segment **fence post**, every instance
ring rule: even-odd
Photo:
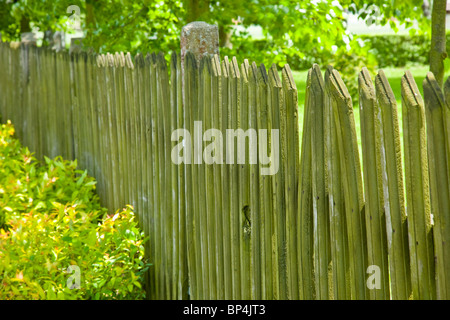
[[[180,41],[181,47],[181,64],[182,86],[182,96],[184,102],[184,62],[185,56],[188,51],[192,53],[195,57],[198,66],[202,57],[209,55],[219,54],[219,37],[217,25],[211,25],[201,21],[195,21],[186,25],[182,28]]]
[[[180,41],[181,45],[181,57],[182,101],[184,116],[184,127],[192,133],[193,125],[194,121],[203,120],[203,110],[200,110],[197,101],[198,90],[200,83],[199,71],[200,62],[202,58],[219,54],[218,43],[218,27],[201,21],[196,21],[186,25],[182,28]],[[195,275],[194,263],[197,267],[199,272],[201,267],[200,258],[200,254],[205,254],[208,248],[200,246],[201,239],[197,233],[195,239],[188,239],[187,244],[187,248],[190,253],[188,257],[190,286],[191,298],[196,299],[210,298],[210,293],[208,289],[203,292],[203,288],[208,288],[208,279],[207,270],[202,270],[205,272],[204,279],[199,275]],[[200,212],[207,209],[199,202],[202,195],[196,194],[196,190],[186,188],[186,201],[186,228],[187,235],[194,235],[193,230],[198,233],[200,229],[208,226],[198,226],[198,221],[205,222],[205,211],[200,216]],[[202,171],[199,177],[205,177],[204,173],[205,167],[201,165],[189,168],[190,164],[186,164],[185,177],[185,181],[186,185],[191,185],[196,181],[200,189],[205,187],[205,179],[198,180],[196,173]],[[185,76],[184,72],[185,68],[185,57],[189,53],[186,66],[190,74]],[[187,84],[187,97],[185,94],[185,81],[190,81]],[[195,222],[191,219],[195,220],[201,219]],[[207,236],[203,232],[202,236]],[[198,205],[202,205],[201,209]]]

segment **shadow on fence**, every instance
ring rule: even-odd
[[[402,154],[396,100],[384,73],[380,71],[373,81],[365,68],[359,75],[359,91],[363,170],[360,163],[352,100],[338,72],[329,66],[324,75],[316,64],[308,72],[303,129],[299,135],[297,89],[288,65],[279,72],[274,64],[268,69],[245,60],[241,65],[234,59],[205,58],[198,63],[191,53],[186,55],[183,80],[178,56],[173,54],[168,66],[163,55],[95,54],[58,52],[26,45],[13,49],[8,43],[0,43],[0,111],[3,121],[9,119],[16,125],[17,137],[39,157],[61,155],[67,159],[74,159],[98,181],[98,192],[104,205],[112,211],[131,203],[139,215],[140,225],[150,238],[146,251],[153,265],[146,277],[151,299],[450,299],[450,214],[449,191],[450,146],[449,81],[442,92],[430,72],[424,82],[424,104],[412,75],[407,71],[402,79],[402,99],[405,175],[402,169]],[[240,129],[246,134],[241,138],[232,135],[226,129]]]

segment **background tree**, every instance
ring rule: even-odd
[[[446,16],[447,0],[434,0],[432,8],[432,31],[430,53],[430,70],[434,75],[437,81],[441,87],[443,86],[444,74],[444,61],[447,57],[446,46]]]
[[[355,14],[367,22],[383,25],[388,24],[396,30],[400,24],[407,28],[412,27],[411,33],[430,33],[430,24],[422,8],[423,0],[377,0],[373,1],[359,0],[315,0],[309,1],[273,0],[229,0],[225,1],[197,0],[167,0],[163,1],[143,0],[70,0],[15,0],[0,0],[0,31],[8,35],[3,39],[10,40],[18,39],[21,33],[28,27],[38,28],[42,31],[51,30],[67,30],[67,6],[74,4],[81,8],[82,26],[85,37],[83,44],[99,52],[130,51],[131,53],[160,51],[167,52],[180,49],[179,37],[182,27],[190,21],[201,20],[218,25],[221,50],[222,55],[236,56],[240,59],[248,58],[260,63],[281,65],[288,63],[296,68],[310,67],[313,62],[323,65],[332,64],[341,71],[344,77],[354,82],[350,86],[356,87],[355,73],[364,65],[373,70],[376,65],[376,61],[360,38],[346,31],[348,13]],[[256,41],[247,31],[249,26],[260,26],[264,38]],[[239,21],[239,28],[233,27],[233,21]]]

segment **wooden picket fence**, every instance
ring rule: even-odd
[[[198,61],[190,52],[186,55],[183,75],[178,54],[173,54],[168,65],[162,54],[137,55],[54,52],[48,49],[24,45],[13,49],[9,43],[0,43],[0,113],[4,123],[8,118],[15,124],[17,135],[39,158],[60,156],[75,160],[98,180],[98,192],[104,205],[112,211],[131,203],[139,215],[140,225],[150,238],[146,250],[149,261],[153,264],[146,277],[150,299],[450,299],[450,198],[449,194],[450,142],[450,82],[441,90],[430,73],[424,81],[424,103],[412,75],[407,71],[402,79],[403,148],[401,144],[396,99],[382,70],[373,80],[365,68],[358,76],[362,151],[358,149],[352,100],[338,72],[329,66],[324,75],[316,64],[308,72],[303,128],[299,131],[297,89],[288,65],[279,72],[274,64],[268,70],[262,65],[214,56]],[[258,131],[258,143],[265,138],[270,142],[275,128],[279,133],[264,154],[272,156],[279,150],[279,169],[274,175],[261,174],[267,164],[250,162],[248,149],[244,163],[237,163],[237,149],[224,143],[223,155],[235,160],[232,164],[207,164],[191,152],[192,164],[175,164],[172,160],[172,149],[182,140],[172,141],[172,132],[185,127],[192,135],[191,143],[203,151],[212,141],[195,134],[194,121],[202,121],[203,131],[214,128],[226,135],[226,129],[270,129],[265,137]]]

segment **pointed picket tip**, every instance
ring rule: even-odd
[[[91,51],[89,52],[88,53],[87,60],[89,64],[91,64],[95,63],[97,54],[95,52]],[[60,51],[61,52],[57,52],[56,55],[61,57],[64,61],[65,57],[64,52]]]
[[[240,69],[240,73],[242,77],[242,81],[245,83],[248,83],[248,67],[249,69],[248,61],[246,58],[242,64],[241,62]]]
[[[375,84],[376,94],[378,101],[379,101],[386,105],[396,106],[397,102],[393,91],[389,83],[388,79],[387,79],[383,70],[379,70],[378,73],[375,78]]]
[[[165,56],[163,52],[159,52],[156,57],[156,62],[157,66],[162,70],[160,71],[166,72],[168,68],[167,67],[167,62],[165,58]]]
[[[324,81],[322,75],[322,73],[318,64],[313,64],[313,65],[310,70],[311,70],[311,84],[313,87],[317,87],[321,90],[324,90]]]
[[[404,99],[407,104],[412,107],[415,106],[422,106],[423,108],[423,100],[414,78],[409,70],[407,70],[404,75],[401,79],[401,87],[402,99]]]
[[[122,67],[122,68],[126,66],[125,56],[123,52],[121,51],[119,55],[120,66]]]
[[[264,64],[261,64],[258,69],[259,72],[257,74],[257,82],[262,85],[267,86],[268,82],[268,77],[266,69]]]
[[[334,69],[333,66],[329,65],[327,65],[324,75],[324,82],[325,88],[327,91],[329,90],[329,86],[331,74]]]
[[[425,105],[428,109],[432,110],[436,108],[442,107],[444,104],[444,97],[441,89],[435,78],[434,74],[430,70],[423,81],[423,91],[424,93]]]
[[[274,62],[269,70],[269,77],[270,83],[273,87],[277,88],[281,88],[282,86],[281,80],[279,74],[277,67],[275,63]]]
[[[107,59],[108,67],[115,67],[115,59],[113,54],[109,53],[107,55]]]
[[[249,66],[248,73],[248,77],[249,83],[256,84],[257,80],[257,67],[255,62],[254,62],[250,65]]]
[[[293,77],[292,72],[290,68],[289,64],[285,64],[282,70],[282,82],[286,87],[288,91],[295,91],[297,90],[295,81]]]
[[[195,56],[192,52],[188,51],[185,55],[184,60],[185,65],[185,69],[191,68],[193,69],[197,69],[197,61]],[[153,52],[152,57],[152,61],[154,58],[154,62],[156,60],[156,56]]]
[[[225,56],[221,64],[222,73],[223,77],[228,78],[229,76],[230,70],[228,56]]]
[[[119,52],[115,52],[114,55],[114,67],[116,68],[120,67],[120,56]]]
[[[211,57],[209,56],[203,56],[200,60],[200,68],[199,66],[200,73],[206,72],[210,75],[212,74],[211,59]]]
[[[358,75],[359,93],[359,94],[361,98],[368,100],[375,100],[375,89],[369,72],[367,68],[365,67],[364,66]]]
[[[240,74],[239,67],[236,57],[234,56],[231,61],[230,68],[230,73],[232,78],[236,78],[238,79],[240,78]]]
[[[176,51],[173,51],[171,55],[170,61],[171,67],[174,71],[175,70],[177,69],[178,55]]]
[[[348,107],[352,107],[352,100],[348,90],[339,73],[337,70],[333,69],[330,74],[329,81],[329,87],[331,95],[336,99],[341,101],[344,102],[350,106]]]
[[[214,77],[220,77],[222,73],[221,70],[220,60],[218,55],[216,54],[211,58],[212,64],[212,68]]]
[[[130,69],[134,69],[134,65],[132,60],[130,52],[127,52],[126,57],[125,55],[126,66]]]

